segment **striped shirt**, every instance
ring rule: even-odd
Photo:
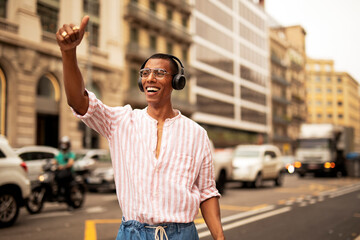
[[[209,139],[205,130],[199,125],[180,113],[172,119],[166,119],[164,123],[159,157],[156,159],[157,131],[157,121],[147,114],[147,108],[141,110],[137,109],[133,110],[129,105],[121,107],[111,107],[107,106],[97,99],[93,93],[89,92],[89,108],[84,116],[77,115],[84,123],[98,132],[108,140],[110,148],[118,201],[126,220],[134,220],[145,223],[154,224],[168,222],[185,223],[193,221],[198,213],[200,203],[208,198],[220,196],[215,186],[213,165]]]

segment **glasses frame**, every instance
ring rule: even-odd
[[[154,74],[156,79],[161,79],[165,77],[165,75],[173,75],[169,73],[164,69],[160,68],[144,68],[139,71],[139,74],[142,79],[144,79],[148,78],[151,74],[152,73]],[[142,76],[142,72],[144,72],[144,70],[150,70],[150,72],[148,76]],[[162,76],[158,76],[158,72],[161,71],[159,70],[164,71],[164,75]]]

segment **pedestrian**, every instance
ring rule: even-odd
[[[132,109],[130,105],[118,107],[110,107],[104,104],[92,93],[86,90],[84,84],[82,76],[77,64],[76,47],[81,43],[89,17],[85,16],[82,20],[80,27],[70,24],[63,25],[55,35],[62,54],[64,84],[68,103],[76,116],[102,135],[108,140],[112,159],[118,200],[123,214],[122,222],[116,239],[160,239],[193,239],[199,239],[198,234],[193,221],[197,215],[200,206],[203,217],[214,239],[224,239],[218,199],[220,195],[215,186],[213,166],[209,140],[206,131],[196,123],[183,115],[177,110],[172,108],[171,95],[173,89],[182,89],[185,84],[184,68],[180,60],[174,56],[166,54],[156,54],[147,59],[141,67],[138,84],[140,89],[145,95],[148,106],[144,109]]]

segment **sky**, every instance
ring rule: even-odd
[[[338,72],[347,72],[356,80],[360,83],[360,0],[265,0],[265,10],[279,23],[283,26],[300,25],[306,30],[306,53],[308,57],[318,59],[328,59],[334,61],[334,69]]]

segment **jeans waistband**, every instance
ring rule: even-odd
[[[165,223],[155,224],[151,225],[146,223],[142,223],[138,221],[134,220],[125,220],[125,218],[123,215],[122,220],[122,224],[125,226],[131,226],[140,229],[154,230],[151,228],[156,228],[157,226],[161,226],[165,228],[167,232],[168,231],[174,231],[181,232],[181,230],[190,226],[194,225],[194,222],[184,223]]]

